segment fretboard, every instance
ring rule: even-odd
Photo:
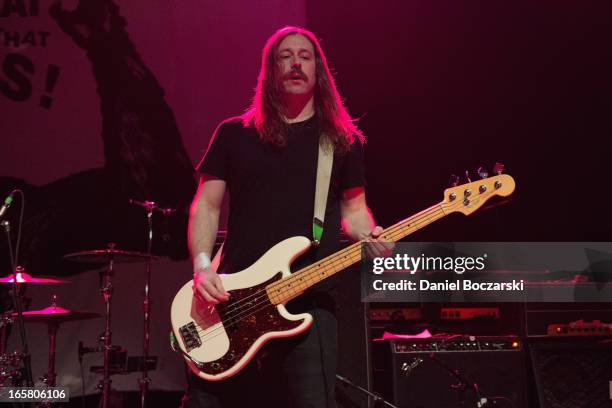
[[[270,299],[273,304],[282,304],[298,296],[309,288],[360,261],[362,257],[362,244],[367,243],[366,239],[354,243],[347,247],[294,273],[290,276],[282,279],[267,286],[266,290]],[[388,241],[395,242],[428,225],[447,215],[443,207],[443,203],[439,203],[389,227],[383,231],[380,237]]]

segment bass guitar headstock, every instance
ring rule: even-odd
[[[444,191],[444,198],[442,205],[445,213],[458,212],[469,215],[477,210],[492,197],[497,196],[507,197],[515,191],[515,181],[509,174],[503,174],[504,166],[500,163],[496,163],[493,170],[494,175],[490,177],[486,170],[481,167],[476,171],[481,179],[472,182],[467,171],[466,172],[467,183],[459,185],[459,177],[455,176],[451,176],[451,186]]]

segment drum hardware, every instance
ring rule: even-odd
[[[110,402],[111,374],[141,371],[143,376],[139,381],[141,392],[141,406],[145,406],[150,380],[147,372],[157,368],[157,356],[149,356],[150,322],[150,287],[152,261],[157,258],[152,255],[153,230],[152,219],[153,211],[167,215],[173,213],[175,209],[161,208],[151,201],[141,202],[129,200],[133,204],[146,208],[148,225],[147,253],[143,253],[119,250],[111,243],[107,249],[80,252],[66,255],[66,259],[84,263],[107,265],[101,274],[100,289],[105,305],[105,328],[99,339],[100,345],[94,349],[85,347],[79,342],[79,362],[86,352],[101,351],[104,355],[104,366],[91,368],[93,372],[100,372],[103,376],[98,387],[102,390],[101,407],[107,408]],[[55,360],[56,340],[60,324],[69,321],[101,317],[96,313],[69,310],[57,305],[57,300],[54,295],[51,305],[45,309],[23,312],[23,300],[19,293],[23,283],[43,283],[54,284],[67,282],[59,279],[29,276],[21,267],[16,267],[17,262],[13,257],[10,235],[10,224],[4,220],[3,225],[7,234],[13,269],[13,274],[0,279],[0,283],[7,283],[14,286],[12,292],[13,296],[14,310],[0,316],[0,387],[10,380],[15,384],[20,385],[25,375],[27,386],[33,386],[27,342],[25,336],[24,322],[31,323],[44,323],[48,326],[49,344],[49,353],[48,370],[41,379],[47,386],[56,386]],[[143,304],[144,321],[143,356],[127,357],[127,351],[118,346],[112,346],[111,317],[111,309],[113,289],[112,277],[115,263],[138,262],[146,262],[146,277]],[[6,336],[8,328],[16,321],[18,322],[23,346],[21,353],[6,354]],[[25,370],[19,369],[22,363]],[[4,205],[3,212],[9,207]]]
[[[146,261],[149,256],[147,254],[140,252],[115,249],[115,243],[108,243],[109,249],[95,250],[89,250],[72,253],[64,256],[64,259],[75,262],[103,266],[109,264],[110,260],[112,259],[114,263],[122,264],[123,263],[129,263],[142,262]],[[157,257],[153,256],[153,260],[159,259]]]
[[[147,249],[146,268],[144,292],[143,305],[143,354],[140,361],[135,364],[141,367],[142,375],[138,382],[140,389],[140,404],[141,408],[146,408],[146,398],[151,380],[148,376],[149,367],[155,370],[157,358],[151,360],[149,354],[150,330],[150,305],[151,307],[150,292],[152,260],[153,226],[153,213],[158,212],[165,216],[175,213],[175,209],[161,207],[152,201],[147,201],[141,202],[130,198],[129,203],[144,208],[146,212],[148,233],[147,236]]]
[[[134,372],[153,371],[157,368],[158,356],[147,356],[146,360],[143,356],[131,356],[127,358],[126,372],[129,373]]]
[[[22,353],[16,351],[9,354],[3,353],[0,357],[0,388],[10,385],[15,386],[19,386],[22,384],[24,375],[22,366],[23,362],[23,357]],[[10,379],[11,383],[7,384]]]
[[[109,370],[111,375],[120,374],[125,374],[126,372],[125,368],[127,356],[127,351],[120,346],[111,346],[109,361]],[[84,354],[99,352],[103,353],[104,351],[103,336],[101,336],[99,342],[101,343],[96,347],[87,347],[83,346],[83,342],[79,340],[78,347],[78,360],[80,364],[82,363]],[[90,367],[90,372],[104,375],[104,365],[101,366],[94,366]]]
[[[8,336],[8,329],[14,322],[13,315],[13,311],[5,311],[0,317],[0,359],[4,356],[6,352],[6,344]]]
[[[22,315],[23,311],[23,307],[19,293],[19,286],[18,279],[14,279],[12,283],[12,295],[13,307],[17,314],[17,324],[20,336],[22,351],[22,359],[26,386],[31,387],[34,385],[31,367],[31,363],[29,350],[25,328]],[[19,228],[15,255],[13,252],[11,235],[10,232],[11,229],[9,220],[3,220],[1,223],[4,228],[6,235],[11,264],[11,269],[17,278],[20,272],[23,272],[23,268],[18,265],[18,258],[22,223],[19,223]],[[12,202],[13,195],[18,191],[21,195],[21,212],[23,217],[24,207],[24,193],[17,189],[12,191],[5,201],[2,210],[2,216]]]
[[[30,283],[48,283],[53,284],[62,283],[66,283],[69,281],[59,279],[51,278],[33,277],[25,272],[22,267],[18,267],[17,275],[17,284]],[[0,283],[14,283],[15,277],[13,274],[0,278]]]
[[[23,319],[25,323],[40,323],[47,324],[49,339],[48,362],[48,371],[40,379],[47,387],[55,387],[57,375],[55,369],[56,338],[60,323],[66,322],[101,317],[98,313],[79,311],[73,311],[57,305],[57,296],[53,294],[51,306],[43,309],[23,312]],[[43,402],[37,406],[43,408],[51,407],[51,403],[47,402]],[[13,312],[12,318],[17,317]]]
[[[108,249],[103,250],[86,251],[67,255],[63,258],[79,262],[98,263],[97,260],[106,259],[108,263],[108,267],[101,272],[101,280],[100,289],[105,305],[105,322],[104,331],[100,338],[103,343],[104,363],[103,377],[98,386],[102,393],[102,408],[108,408],[109,406],[111,379],[110,381],[110,355],[112,346],[111,339],[112,334],[110,329],[111,317],[112,283],[112,278],[114,270],[115,255],[121,255],[115,252],[115,243],[108,243]]]
[[[105,305],[105,321],[104,332],[99,336],[100,347],[94,349],[82,347],[79,348],[79,357],[81,362],[83,353],[100,350],[104,353],[102,371],[103,377],[99,383],[98,387],[102,393],[101,408],[109,408],[111,393],[111,384],[110,375],[118,373],[125,372],[121,369],[123,356],[117,352],[121,347],[112,345],[111,318],[111,308],[113,287],[112,282],[112,277],[114,274],[114,267],[115,263],[130,263],[156,259],[158,258],[143,253],[116,249],[114,243],[108,243],[108,249],[84,251],[69,254],[64,256],[65,259],[77,262],[93,264],[102,264],[106,263],[107,267],[101,271],[100,291],[103,297]]]
[[[110,369],[111,375],[120,374],[126,374],[143,371],[143,360],[142,356],[128,356],[128,351],[118,346],[113,346],[111,350],[110,361]],[[103,345],[96,347],[85,347],[82,341],[80,341],[78,347],[78,352],[79,362],[81,363],[85,354],[99,352],[103,352]],[[148,371],[152,371],[156,369],[158,360],[157,356],[149,356],[147,362],[146,368]],[[103,374],[103,366],[92,366],[89,371],[98,374]]]
[[[8,386],[7,381],[10,380],[13,386],[21,386],[24,379],[25,371],[21,367],[24,362],[24,353],[16,351],[9,353],[6,352],[6,348],[9,329],[15,322],[18,318],[17,312],[10,310],[0,315],[0,387]],[[0,278],[0,283],[10,284],[13,285],[16,279],[18,290],[18,297],[22,306],[28,307],[31,300],[23,295],[24,284],[47,284],[66,283],[67,281],[58,279],[33,277],[25,272],[24,268],[17,266],[16,273]],[[22,314],[24,323],[30,322],[33,315],[32,312],[23,312]],[[13,287],[10,292],[14,291]]]
[[[61,323],[78,320],[97,318],[102,315],[93,312],[77,311],[73,311],[57,305],[57,296],[53,294],[51,306],[40,310],[27,311],[23,313],[24,322],[29,323],[43,323],[48,325],[49,345],[48,371],[41,379],[46,386],[53,387],[56,385],[55,360],[56,340],[57,332]]]

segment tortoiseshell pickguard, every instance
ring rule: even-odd
[[[280,315],[276,306],[271,303],[264,288],[271,283],[281,279],[283,274],[279,273],[264,283],[249,288],[230,290],[231,300],[222,309],[218,308],[217,310],[224,324],[225,330],[230,340],[230,347],[226,354],[217,360],[198,364],[200,370],[211,375],[215,375],[225,372],[237,363],[246,353],[256,340],[266,333],[276,331],[286,331],[301,325],[301,320],[294,321],[286,319]],[[256,301],[248,297],[259,291],[264,294]],[[237,312],[235,304],[239,304],[243,312]],[[232,314],[241,318],[232,320]],[[206,347],[205,343],[200,347]],[[254,302],[249,305],[249,301]]]

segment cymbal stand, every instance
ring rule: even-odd
[[[149,353],[150,327],[150,288],[152,260],[153,222],[152,218],[153,212],[153,206],[146,206],[148,233],[147,239],[147,253],[149,256],[146,262],[145,282],[143,304],[143,344],[142,369],[142,377],[139,379],[141,408],[146,408],[146,399],[150,382],[150,378],[148,377],[147,364]]]
[[[109,260],[108,268],[103,273],[100,291],[103,296],[105,304],[105,327],[104,332],[101,338],[103,342],[103,377],[98,386],[102,393],[102,401],[101,408],[108,408],[110,401],[110,389],[111,385],[110,374],[110,359],[112,348],[112,335],[110,327],[111,323],[111,311],[112,285],[112,280],[114,264],[114,259],[111,253]],[[114,249],[115,243],[109,243],[109,248]]]
[[[10,325],[14,322],[12,315],[13,315],[13,310],[9,310],[0,315],[0,356],[5,355],[6,351],[7,342],[8,334],[8,329]]]
[[[43,383],[48,387],[55,387],[57,375],[55,371],[55,363],[56,341],[57,332],[59,327],[59,324],[55,322],[49,322],[48,325],[49,345],[48,366],[48,371],[42,378]],[[50,402],[46,401],[42,402],[38,405],[38,408],[49,408],[53,405]]]
[[[55,362],[56,344],[56,340],[57,332],[60,324],[54,321],[47,323],[49,339],[48,369],[48,371],[42,379],[43,383],[44,383],[49,387],[55,387],[57,374],[55,372]],[[57,298],[56,295],[53,295],[52,299],[52,307],[56,306],[57,302]]]

